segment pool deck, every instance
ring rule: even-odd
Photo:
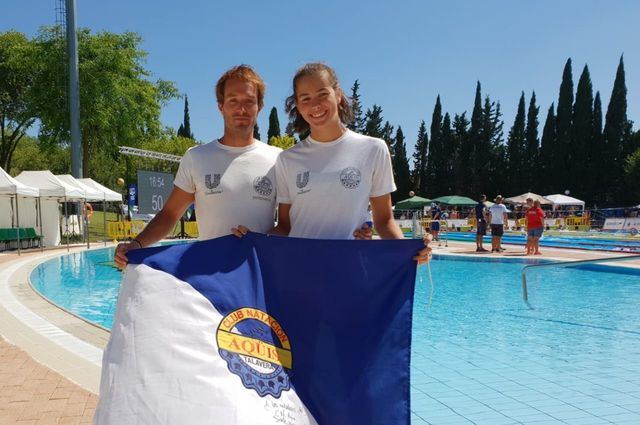
[[[67,248],[46,250],[42,253],[38,250],[23,251],[21,257],[14,253],[0,253],[0,424],[81,424],[90,423],[96,406],[100,375],[101,354],[108,341],[109,333],[103,329],[76,317],[45,300],[30,287],[28,277],[35,266],[44,260],[67,254]],[[434,253],[493,258],[526,258],[523,245],[504,245],[506,251],[499,254],[476,253],[474,243],[449,241],[446,247],[444,241],[434,241],[432,245]],[[541,247],[544,255],[531,258],[565,261],[618,257],[626,254],[605,252]],[[640,260],[623,262],[625,267],[640,267]],[[70,252],[86,250],[85,246],[74,246]],[[93,248],[103,248],[103,244],[95,244]]]

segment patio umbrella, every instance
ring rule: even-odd
[[[452,195],[448,196],[444,196],[433,199],[433,202],[439,203],[452,206],[473,206],[477,204],[477,202],[470,198],[462,196],[456,195]]]
[[[424,206],[428,206],[432,201],[428,199],[417,196],[413,196],[413,197],[400,201],[395,204],[395,209],[402,210],[423,210]]]

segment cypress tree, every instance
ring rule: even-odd
[[[348,128],[357,132],[362,132],[364,125],[365,120],[363,116],[362,107],[360,99],[359,89],[360,85],[358,80],[356,79],[351,89],[351,105],[354,116],[354,120],[346,126]]]
[[[481,83],[477,81],[474,103],[470,124],[467,146],[463,146],[460,152],[460,162],[462,169],[466,171],[465,186],[466,190],[462,192],[470,195],[484,191],[480,188],[486,184],[486,181],[479,184],[478,180],[480,167],[477,165],[482,162],[478,160],[480,147],[482,143],[483,113],[481,91]]]
[[[437,97],[432,116],[431,129],[431,139],[428,148],[426,170],[426,194],[430,197],[439,196],[435,194],[440,192],[444,189],[437,186],[439,170],[442,166],[443,157],[442,156],[442,142],[441,138],[442,120],[442,108],[439,94]]]
[[[554,164],[550,177],[558,182],[557,183],[566,187],[570,182],[570,177],[567,169],[567,165],[572,159],[572,152],[570,151],[573,108],[573,88],[571,58],[569,58],[565,65],[559,93],[556,121],[556,139],[554,151],[552,157]]]
[[[517,112],[514,123],[509,132],[507,143],[507,147],[506,156],[508,173],[510,177],[507,187],[505,188],[508,192],[513,194],[520,193],[524,190],[524,182],[523,175],[526,171],[525,158],[525,133],[526,129],[525,118],[525,101],[524,92],[522,92],[519,102]]]
[[[453,191],[455,193],[466,193],[467,189],[466,183],[469,175],[469,170],[464,168],[462,164],[461,155],[463,151],[470,151],[469,140],[469,127],[470,123],[466,116],[466,112],[459,115],[457,113],[454,117],[453,125],[454,135],[454,143],[455,147],[453,172],[452,177],[454,178]]]
[[[607,153],[607,168],[609,171],[606,175],[606,187],[608,191],[605,202],[610,203],[617,200],[615,196],[622,196],[620,181],[621,183],[624,173],[623,169],[625,154],[630,153],[630,137],[626,112],[627,108],[625,75],[623,57],[621,56],[618,66],[611,96],[607,110],[604,128],[604,137]]]
[[[441,152],[442,154],[440,163],[436,165],[436,187],[438,188],[446,194],[454,194],[453,190],[455,181],[454,177],[455,153],[455,147],[454,134],[451,125],[451,119],[449,113],[445,113],[442,123],[440,134],[441,146]]]
[[[540,191],[540,181],[538,177],[540,172],[539,155],[539,142],[538,133],[539,119],[538,121],[539,108],[536,104],[536,96],[534,91],[531,97],[527,114],[527,119],[525,139],[525,187],[526,191]]]
[[[606,148],[603,135],[603,122],[601,98],[598,90],[595,96],[593,107],[593,136],[591,144],[591,161],[590,159],[587,175],[587,200],[597,204],[603,202],[606,188],[603,184],[604,180],[602,177],[605,172],[606,162]]]
[[[476,147],[475,168],[477,171],[477,180],[472,183],[470,196],[482,192],[501,192],[507,180],[506,168],[505,151],[503,145],[503,124],[501,120],[501,116],[500,103],[491,101],[489,96],[486,95],[482,112],[482,125],[480,133],[479,143]]]
[[[556,140],[556,120],[553,102],[548,111],[544,126],[541,140],[540,157],[540,172],[542,187],[540,190],[544,193],[556,193],[559,189],[557,183],[552,177],[551,171],[555,165],[553,155],[554,155]]]
[[[425,121],[422,120],[419,128],[417,140],[413,157],[414,160],[413,165],[413,169],[412,186],[420,196],[426,196],[426,170],[427,156],[429,141]]]
[[[363,129],[363,133],[369,136],[379,138],[383,138],[383,125],[382,108],[375,104],[371,108],[366,111],[365,116],[365,124]]]
[[[269,141],[270,141],[272,137],[280,137],[281,133],[280,132],[280,126],[276,108],[272,107],[269,117],[269,123],[268,132],[267,136]]]
[[[188,101],[188,97],[186,94],[185,96],[184,113],[183,118],[183,122],[180,126],[177,135],[181,137],[187,138],[194,139],[193,134],[191,131],[190,124],[189,108]]]
[[[400,200],[407,198],[411,187],[409,163],[406,154],[406,149],[403,132],[399,125],[393,143],[393,167],[397,189],[392,195],[392,200],[394,203]]]
[[[394,140],[393,136],[393,132],[394,128],[388,121],[386,121],[384,126],[382,129],[381,133],[381,138],[385,141],[390,152],[392,156],[394,152],[393,147]]]
[[[259,127],[257,123],[254,125],[253,134],[253,138],[257,140],[261,140],[261,137]]]
[[[588,183],[586,181],[584,173],[587,170],[592,159],[592,148],[594,127],[593,106],[593,89],[587,64],[585,64],[578,83],[573,111],[572,134],[570,149],[571,155],[571,160],[566,165],[568,170],[569,180],[568,184],[574,194],[581,199],[586,196]]]

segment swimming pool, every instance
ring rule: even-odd
[[[612,251],[619,252],[640,252],[640,240],[627,240],[611,238],[606,238],[598,236],[588,237],[563,236],[543,234],[540,244],[542,246],[565,248],[574,248],[590,250]],[[443,233],[442,238],[446,238],[453,241],[462,241],[475,242],[476,233],[451,232],[444,235]],[[526,243],[526,236],[513,234],[505,234],[502,239],[503,243],[523,245]],[[489,235],[482,238],[486,244],[490,244],[491,236]]]
[[[593,266],[578,269],[546,268],[532,271],[529,277],[529,298],[535,310],[527,309],[521,298],[520,271],[524,263],[521,259],[485,259],[447,256],[439,256],[432,262],[433,296],[426,268],[420,268],[415,301],[412,355],[412,424],[558,424],[640,423],[640,272],[634,269]],[[31,273],[33,287],[59,305],[107,328],[111,326],[121,274],[111,265],[113,250],[96,250],[63,256],[43,263]]]

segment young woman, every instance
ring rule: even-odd
[[[320,63],[310,63],[299,69],[293,78],[293,94],[286,100],[286,109],[297,133],[308,136],[295,146],[281,153],[276,163],[276,171],[278,214],[278,226],[270,233],[297,237],[331,239],[351,239],[360,236],[361,227],[367,220],[367,209],[370,204],[375,228],[382,239],[403,239],[403,234],[393,217],[390,193],[396,190],[389,151],[383,140],[362,135],[347,129],[346,124],[352,120],[353,116],[348,100],[340,86],[335,71],[328,66]],[[427,246],[413,258],[420,263],[428,262],[432,250]],[[238,237],[244,234],[247,229],[240,227],[233,230]]]
[[[531,244],[529,247],[527,254],[541,255],[539,248],[539,241],[544,229],[544,213],[540,207],[540,202],[536,199],[526,213],[527,223],[527,230],[528,236],[531,240]]]

